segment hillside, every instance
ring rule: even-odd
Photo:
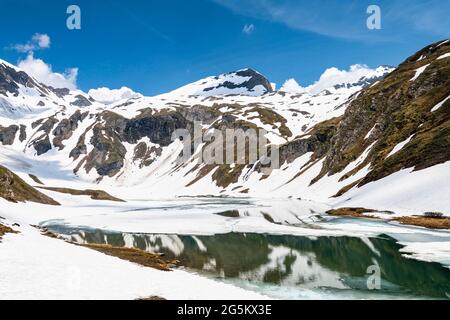
[[[29,185],[19,177],[6,168],[0,165],[0,197],[5,199],[11,202],[23,202],[27,201],[40,203],[44,204],[55,205],[59,205],[56,201],[38,191],[34,188]]]

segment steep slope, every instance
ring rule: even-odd
[[[331,175],[341,171],[350,163],[358,158],[371,145],[370,151],[362,162],[345,176],[346,177],[355,173],[370,164],[370,172],[359,182],[359,186],[378,180],[402,169],[410,168],[421,170],[450,160],[450,100],[450,62],[448,58],[440,58],[450,51],[450,44],[440,42],[427,47],[410,57],[383,81],[365,90],[349,105],[336,133],[333,137],[321,174],[315,180],[326,174]]]
[[[29,185],[19,177],[15,174],[6,168],[0,165],[0,197],[12,202],[23,202],[28,201],[52,205],[59,205],[56,201],[38,191],[34,188]]]

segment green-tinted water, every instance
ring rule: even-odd
[[[67,235],[74,241],[82,243],[96,243],[139,248],[143,250],[163,253],[169,258],[179,259],[181,265],[189,270],[278,298],[381,298],[449,298],[450,290],[450,270],[440,264],[423,262],[403,257],[399,251],[401,247],[395,240],[387,236],[374,238],[330,237],[321,237],[314,239],[299,236],[232,233],[208,236],[152,235],[118,233],[53,225],[49,228],[55,232]],[[380,287],[378,287],[378,270],[380,275]]]

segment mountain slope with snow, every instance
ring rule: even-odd
[[[367,207],[387,209],[425,210],[423,203],[399,196],[397,203],[379,196],[371,202],[369,194],[374,188],[399,188],[395,181],[409,181],[414,187],[407,192],[412,195],[427,191],[431,184],[412,183],[425,171],[439,187],[432,191],[433,210],[448,211],[449,205],[445,200],[449,156],[449,61],[446,55],[450,50],[450,43],[441,42],[427,47],[408,59],[395,70],[384,66],[373,70],[360,66],[352,67],[347,73],[329,69],[318,82],[307,88],[274,90],[266,78],[252,69],[245,69],[201,80],[165,94],[153,97],[145,97],[123,88],[117,91],[106,89],[91,92],[94,97],[80,91],[55,89],[39,83],[19,69],[4,62],[0,63],[0,159],[5,166],[19,174],[25,181],[30,172],[52,186],[87,186],[95,184],[122,198],[149,198],[202,195],[301,198],[348,205],[357,199],[365,199]],[[192,130],[196,122],[201,123],[203,133],[227,129],[265,129],[268,140],[280,150],[280,168],[268,172],[259,164],[207,165],[194,157],[181,165],[178,161],[184,146],[180,140],[172,141],[172,133],[178,129]],[[195,152],[202,152],[209,144],[203,143]]]

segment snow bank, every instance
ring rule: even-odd
[[[0,296],[4,299],[56,299],[60,300],[69,299],[105,299],[110,300],[134,299],[155,296],[163,297],[170,300],[183,299],[265,299],[264,296],[226,284],[213,281],[193,274],[178,270],[170,272],[166,272],[144,267],[88,249],[43,236],[36,230],[30,227],[22,227],[19,234],[10,234],[5,236],[0,246],[0,261],[1,269]]]

